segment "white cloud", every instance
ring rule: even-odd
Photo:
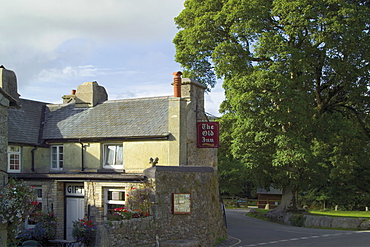
[[[70,93],[70,90],[87,81],[97,81],[107,89],[111,99],[154,96],[159,95],[172,95],[172,89],[170,85],[172,78],[171,73],[181,69],[174,61],[175,50],[172,41],[177,31],[174,21],[183,8],[184,0],[163,0],[159,1],[147,0],[36,0],[13,0],[2,1],[0,9],[0,64],[16,72],[18,80],[18,87],[22,97],[44,101],[58,103],[62,95]],[[210,101],[217,102],[215,98],[218,93],[212,91]]]
[[[36,48],[50,51],[58,46],[66,40],[85,37],[100,41],[109,40],[123,41],[150,42],[154,39],[163,38],[163,34],[169,39],[176,25],[168,25],[169,19],[173,19],[182,10],[182,1],[166,0],[157,1],[149,0],[74,0],[66,0],[62,1],[58,0],[34,0],[30,1],[18,0],[6,1],[1,3],[2,12],[0,16],[2,34],[6,36],[10,34],[12,38],[6,40],[21,41],[22,37],[26,43]]]

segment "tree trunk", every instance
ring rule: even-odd
[[[274,209],[268,212],[267,216],[270,217],[274,218],[278,217],[283,214],[284,214],[289,211],[301,211],[302,209],[298,206],[297,195],[297,191],[296,187],[290,186],[284,186],[282,192],[282,199],[280,205]]]
[[[297,198],[297,190],[291,186],[284,186],[282,192],[282,199],[281,203],[278,208],[281,208],[282,211],[297,210],[299,210],[300,209],[298,205]]]

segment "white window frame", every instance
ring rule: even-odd
[[[105,143],[107,144],[103,144],[103,168],[110,169],[123,169],[124,165],[123,164],[124,163],[123,158],[123,146],[122,144],[112,143]],[[107,158],[108,153],[107,151],[109,146],[115,146],[115,148],[120,147],[122,152],[121,155],[122,160],[122,164],[111,164],[107,164]],[[114,159],[112,160],[116,160],[117,153],[116,150],[114,154]]]
[[[64,164],[64,146],[62,145],[54,145],[50,146],[50,160],[51,170],[63,170]],[[54,149],[56,149],[56,153],[53,152]],[[54,159],[54,155],[56,155],[56,159]],[[55,163],[55,167],[54,165]]]
[[[34,191],[36,195],[36,200],[40,205],[41,203],[41,209],[42,207],[42,193],[43,195],[42,186],[40,185],[36,185],[38,186],[33,186]],[[36,225],[34,224],[30,224],[29,221],[29,217],[27,217],[25,221],[25,229],[31,229],[35,228]],[[41,191],[41,197],[39,196],[38,191]]]
[[[104,188],[104,214],[105,216],[108,215],[108,205],[118,205],[122,207],[124,207],[126,204],[126,189],[123,187],[111,187],[107,188]],[[124,200],[109,200],[108,197],[109,192],[116,192],[123,193],[124,197]]]
[[[7,171],[11,173],[20,173],[21,171],[21,148],[20,146],[10,145],[7,149],[8,162]],[[11,169],[11,167],[12,165],[15,166],[15,164],[11,164],[11,156],[14,155],[13,157],[17,155],[18,155],[18,169]],[[10,149],[14,149],[13,148],[18,150],[12,150]],[[15,160],[17,159],[12,159]]]

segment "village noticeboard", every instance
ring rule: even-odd
[[[191,214],[191,194],[189,193],[173,193],[172,196],[172,210],[173,214]]]
[[[219,146],[219,123],[217,122],[197,122],[197,144],[198,148],[218,148]]]

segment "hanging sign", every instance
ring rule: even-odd
[[[197,144],[198,148],[218,148],[219,146],[219,123],[217,122],[197,122]]]

